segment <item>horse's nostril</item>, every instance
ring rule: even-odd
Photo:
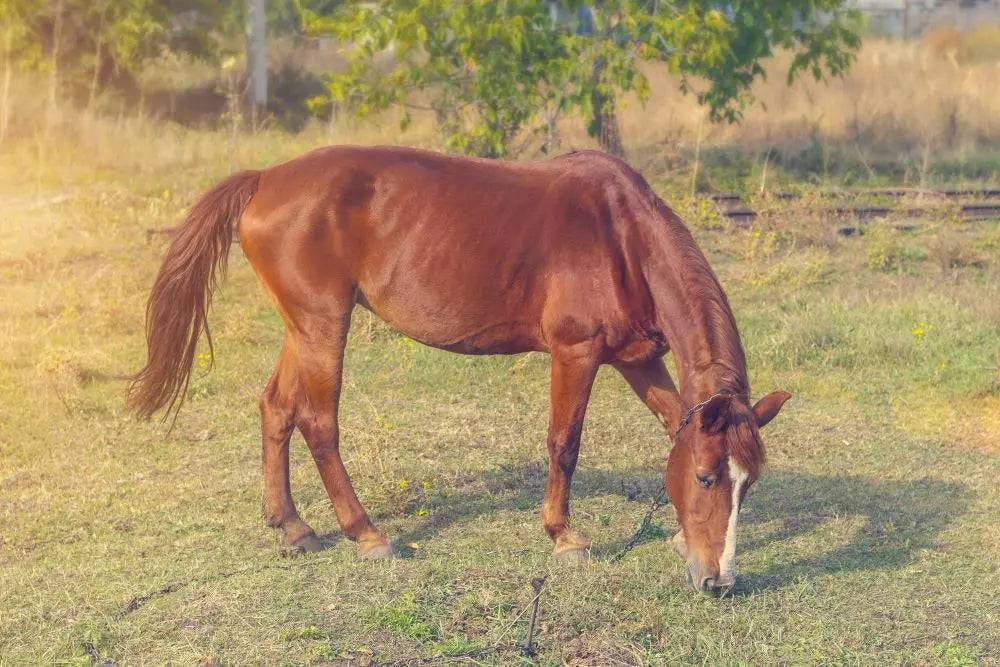
[[[701,590],[705,592],[709,592],[713,591],[716,587],[715,583],[715,579],[711,577],[704,577],[701,582]]]

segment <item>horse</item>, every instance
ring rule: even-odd
[[[186,391],[197,346],[203,333],[212,349],[207,317],[216,280],[224,274],[235,226],[241,248],[286,326],[274,372],[260,398],[264,514],[267,525],[280,530],[284,548],[311,552],[324,546],[296,511],[289,485],[289,441],[295,427],[302,433],[327,491],[343,534],[355,542],[361,560],[393,557],[391,543],[376,529],[357,497],[340,455],[338,413],[345,345],[353,309],[361,305],[410,338],[436,348],[473,355],[543,352],[551,356],[547,450],[550,463],[540,518],[557,558],[586,559],[590,543],[569,524],[570,485],[578,459],[584,415],[598,367],[612,364],[663,425],[674,444],[666,465],[665,486],[681,526],[672,543],[686,560],[686,580],[701,592],[716,593],[735,584],[735,536],[738,511],[765,458],[759,429],[773,419],[790,395],[777,390],[751,405],[744,352],[730,305],[712,269],[683,222],[624,161],[600,152],[580,151],[546,160],[517,162],[458,157],[409,148],[337,146],[322,148],[269,168],[237,172],[216,185],[194,204],[174,234],[151,291],[146,310],[147,362],[130,383],[126,405],[147,420],[160,409],[176,418]],[[677,389],[662,357],[672,351],[681,390]]]

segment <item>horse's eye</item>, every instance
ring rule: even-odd
[[[707,488],[711,487],[715,480],[713,476],[709,475],[709,476],[696,475],[696,480],[698,484],[702,487],[707,489]]]

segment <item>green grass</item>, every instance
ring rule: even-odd
[[[927,221],[904,233],[887,224],[859,238],[841,238],[808,212],[782,208],[747,232],[692,213],[694,229],[729,293],[743,333],[756,395],[783,388],[795,396],[765,433],[770,465],[744,505],[739,534],[741,582],[732,598],[696,596],[683,582],[683,567],[666,542],[677,526],[671,509],[661,509],[640,545],[617,564],[608,562],[636,529],[661,481],[667,444],[661,428],[613,371],[601,371],[590,407],[573,498],[575,525],[594,542],[591,562],[579,569],[555,565],[538,517],[546,470],[547,357],[471,358],[412,345],[358,310],[348,350],[342,417],[346,461],[363,502],[403,556],[388,563],[358,563],[353,545],[342,538],[302,439],[293,440],[293,491],[301,512],[330,548],[291,560],[280,558],[277,535],[261,522],[257,400],[276,357],[282,328],[237,249],[212,317],[218,365],[213,375],[197,375],[175,428],[138,422],[123,412],[121,384],[110,376],[135,369],[143,361],[142,308],[165,242],[144,230],[173,225],[202,188],[225,174],[223,165],[166,159],[143,171],[87,166],[85,154],[69,153],[31,168],[0,168],[0,663],[330,664],[468,658],[487,664],[763,664],[998,664],[1000,573],[1000,464],[1000,232],[995,224]],[[546,574],[532,658],[521,656],[533,595],[530,579]],[[251,162],[259,165],[300,151],[278,135]]]

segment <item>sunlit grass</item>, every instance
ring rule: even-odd
[[[345,459],[364,503],[404,557],[389,563],[358,563],[353,546],[340,538],[328,500],[301,439],[293,440],[293,489],[299,509],[330,549],[291,561],[280,557],[277,536],[260,521],[259,430],[256,403],[280,347],[281,325],[238,250],[212,316],[218,368],[208,376],[198,368],[176,428],[137,422],[123,411],[121,375],[141,365],[144,300],[165,247],[163,234],[206,187],[226,174],[230,160],[245,166],[273,163],[326,141],[328,127],[293,136],[270,131],[242,139],[233,157],[220,133],[139,121],[114,144],[110,125],[89,144],[63,145],[53,138],[9,144],[0,163],[0,657],[0,664],[71,662],[253,664],[406,660],[464,654],[486,663],[512,664],[526,632],[532,577],[547,574],[535,641],[540,664],[782,663],[997,664],[1000,539],[998,461],[1000,374],[1000,233],[996,224],[929,220],[902,232],[891,219],[849,239],[808,209],[778,205],[747,231],[678,199],[729,294],[747,347],[754,394],[785,388],[795,396],[766,432],[770,465],[747,499],[740,528],[741,583],[733,597],[720,600],[695,596],[683,583],[682,565],[663,538],[677,528],[670,508],[657,513],[649,538],[617,565],[606,561],[630,538],[660,483],[667,445],[661,428],[612,370],[602,371],[593,395],[574,492],[574,524],[593,540],[593,561],[581,570],[555,566],[538,515],[544,484],[548,359],[543,355],[475,359],[432,350],[398,336],[361,309],[356,313],[348,350],[342,414]],[[339,140],[388,141],[392,125],[344,134]],[[651,168],[647,175],[671,192],[671,174]],[[130,601],[167,587],[170,591],[127,610]]]

